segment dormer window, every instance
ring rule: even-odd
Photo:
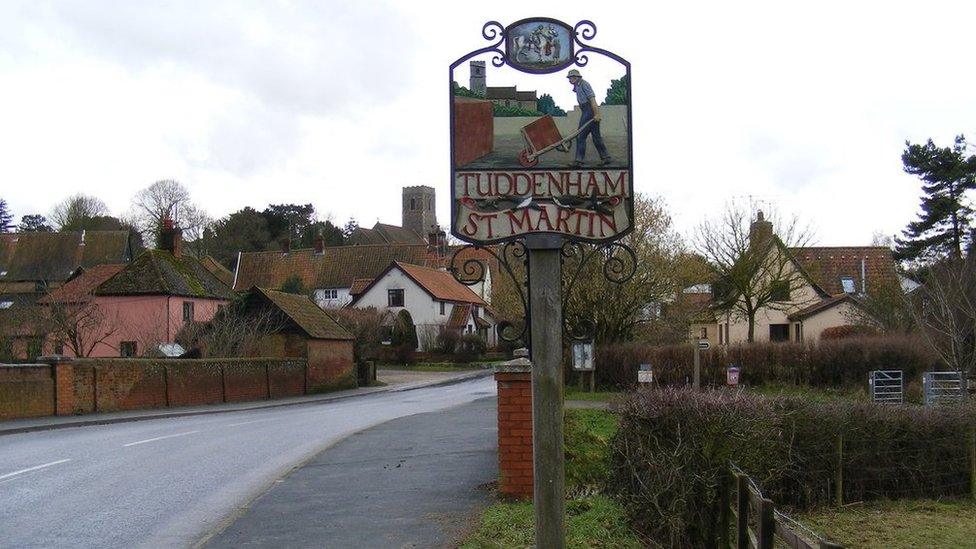
[[[8,309],[12,307],[13,303],[12,301],[0,301],[0,309]]]
[[[843,291],[848,294],[852,294],[856,292],[855,280],[851,277],[841,277],[841,282]]]

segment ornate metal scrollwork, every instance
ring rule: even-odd
[[[491,247],[484,247],[473,245],[466,245],[456,250],[451,258],[449,270],[457,281],[470,287],[484,280],[488,267],[480,258],[472,257],[461,260],[460,256],[467,250],[483,251],[494,257],[502,271],[511,279],[523,311],[523,320],[521,326],[506,319],[498,323],[497,332],[500,339],[509,342],[521,341],[528,345],[529,315],[530,311],[528,303],[528,281],[527,250],[523,241],[515,240],[501,245],[497,252]],[[518,263],[522,264],[525,275],[521,277],[516,274]]]
[[[563,324],[563,333],[565,338],[571,341],[585,341],[592,340],[596,331],[595,320],[588,318],[572,318],[566,314],[568,303],[587,265],[596,257],[602,257],[602,276],[608,281],[615,284],[627,283],[635,275],[637,268],[637,260],[635,252],[627,245],[619,241],[597,246],[590,246],[577,242],[568,241],[561,247],[561,257],[564,268],[569,264],[571,273],[564,272],[564,282],[562,292]]]

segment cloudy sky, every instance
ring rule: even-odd
[[[178,179],[215,218],[247,205],[261,209],[270,202],[308,202],[340,224],[353,215],[363,224],[400,221],[400,187],[428,184],[438,189],[438,218],[446,224],[449,214],[447,66],[466,52],[487,45],[480,35],[482,23],[493,18],[504,23],[542,14],[570,23],[592,18],[599,30],[592,44],[619,52],[633,63],[635,189],[664,197],[684,234],[730,199],[768,205],[812,223],[821,245],[868,244],[874,232],[896,233],[916,214],[919,182],[901,171],[900,156],[905,140],[949,143],[958,132],[976,138],[975,4],[967,1],[890,2],[552,2],[544,13],[523,2],[444,3],[348,1],[76,1],[4,0],[0,7],[0,193],[17,215],[47,212],[56,201],[78,191],[102,197],[116,213],[124,213],[134,192],[158,179]]]

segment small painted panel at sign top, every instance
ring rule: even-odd
[[[452,114],[452,235],[477,245],[504,242],[535,233],[557,234],[573,241],[600,243],[614,241],[632,230],[633,206],[630,63],[609,51],[588,45],[597,32],[591,22],[581,22],[575,28],[550,18],[521,20],[500,31],[500,40],[492,47],[476,50],[451,65]],[[458,72],[467,69],[468,87],[460,85]]]
[[[582,371],[589,371],[594,370],[593,351],[593,342],[575,342],[573,345],[573,366],[575,370]]]

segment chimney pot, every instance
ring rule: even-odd
[[[320,232],[315,238],[314,245],[315,253],[320,255],[324,253],[325,241],[324,237]]]
[[[182,256],[182,229],[175,226],[172,219],[167,218],[163,220],[163,227],[160,233],[159,249],[166,251],[178,258]]]

